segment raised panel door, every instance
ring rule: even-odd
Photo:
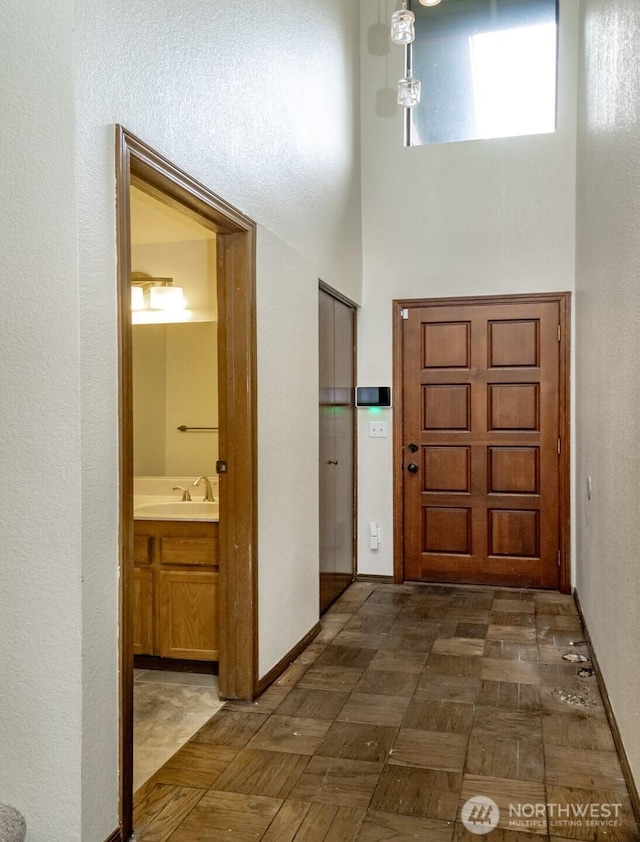
[[[559,511],[559,405],[560,383],[559,303],[544,301],[521,303],[467,303],[409,308],[402,335],[403,483],[404,579],[423,581],[444,581],[542,587],[558,587]],[[409,443],[419,448],[410,455]]]

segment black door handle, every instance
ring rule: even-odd
[[[326,464],[334,465],[338,465],[338,460],[328,460],[328,463]]]
[[[419,470],[419,466],[415,463],[409,463],[407,467],[407,470],[411,473],[416,474]]]
[[[419,449],[418,445],[414,444],[416,443],[412,443],[408,445],[408,449],[410,453],[416,453]]]

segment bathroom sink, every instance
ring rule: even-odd
[[[134,517],[141,519],[193,520],[218,520],[219,507],[217,502],[192,501],[173,501],[155,502],[134,506]]]

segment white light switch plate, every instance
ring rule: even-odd
[[[387,426],[387,422],[369,422],[369,437],[388,437]]]

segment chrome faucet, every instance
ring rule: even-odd
[[[214,502],[214,498],[211,483],[208,477],[202,475],[193,482],[193,486],[198,487],[204,479],[205,487],[205,495],[202,502]]]
[[[182,497],[182,502],[191,502],[191,496],[189,490],[181,486],[176,486],[171,489],[174,490],[179,490],[183,492]]]

